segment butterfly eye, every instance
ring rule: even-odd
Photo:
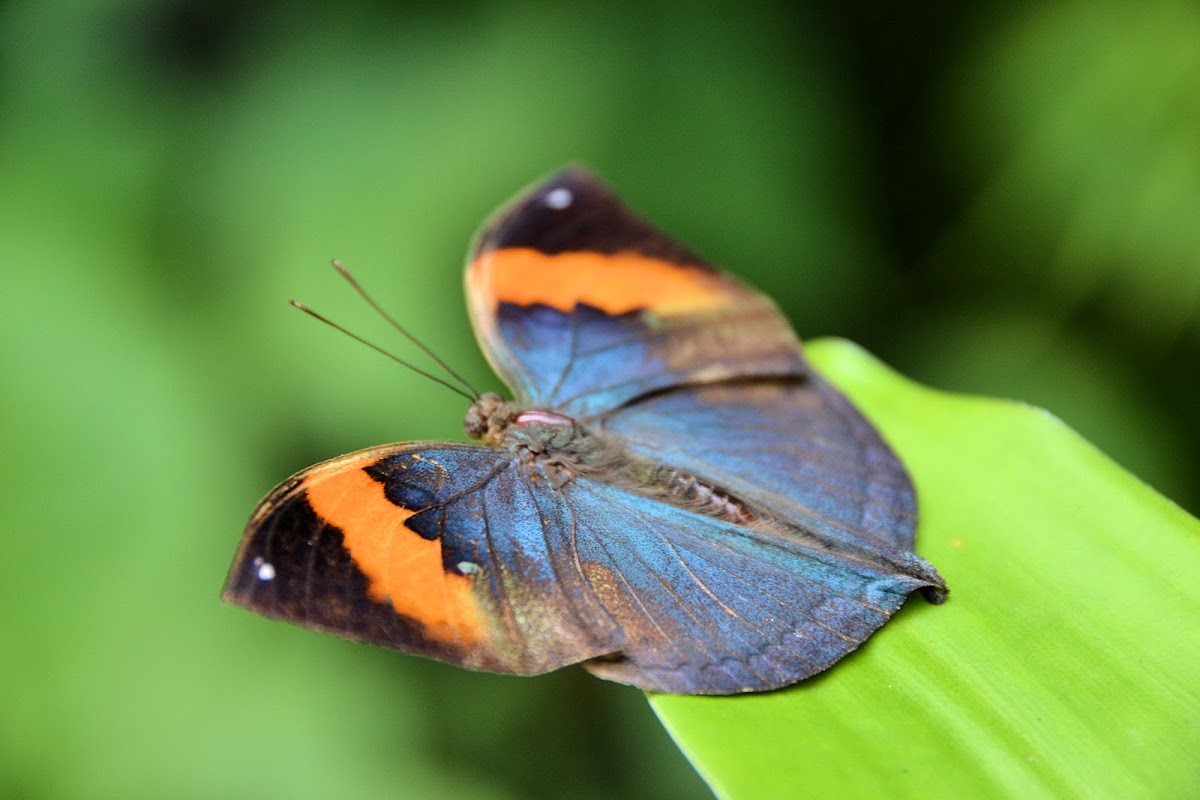
[[[560,187],[552,190],[546,194],[544,199],[547,206],[556,210],[561,210],[570,206],[574,199],[573,193],[568,188]]]

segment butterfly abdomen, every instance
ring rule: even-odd
[[[673,467],[659,465],[654,468],[650,485],[646,488],[650,489],[653,496],[689,510],[735,524],[746,525],[756,522],[759,518],[741,501],[728,492],[705,482],[695,476]]]

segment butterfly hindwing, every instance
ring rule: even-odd
[[[824,538],[847,539],[903,551],[912,549],[916,525],[916,509],[912,485],[904,468],[873,427],[828,382],[814,373],[802,378],[694,386],[657,394],[624,407],[604,419],[603,429],[620,437],[633,451],[696,476],[803,529],[819,531]]]
[[[466,278],[471,316],[479,339],[491,363],[522,403],[554,408],[577,418],[586,418],[648,392],[683,383],[718,380],[737,376],[802,374],[805,370],[797,341],[788,324],[769,299],[702,261],[628,210],[611,191],[582,169],[566,169],[518,199],[484,230],[469,261]]]
[[[580,481],[565,490],[575,519],[575,540],[594,589],[626,635],[620,653],[584,664],[602,677],[657,691],[697,694],[725,694],[772,689],[788,685],[820,671],[852,651],[889,618],[920,581],[868,562],[849,561],[810,542],[807,546],[778,537],[769,523],[741,526],[697,514],[609,485]]]

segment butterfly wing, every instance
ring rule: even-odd
[[[581,420],[652,391],[675,385],[761,375],[800,375],[806,371],[794,333],[769,299],[704,262],[630,212],[611,191],[582,169],[567,169],[520,197],[483,231],[469,261],[466,278],[471,318],[486,355],[521,403],[557,409]]]
[[[431,657],[473,669],[532,675],[618,650],[622,631],[594,594],[575,560],[560,495],[540,491],[506,451],[449,443],[413,443],[374,448],[334,459],[296,474],[270,493],[252,515],[226,583],[224,599],[260,613],[355,639]]]
[[[634,453],[665,463],[793,524],[833,540],[855,539],[881,549],[912,550],[916,524],[916,507],[912,485],[906,471],[878,433],[844,397],[815,372],[801,379],[742,382],[685,387],[651,396],[617,410],[603,419],[604,429],[619,436]]]
[[[593,589],[625,633],[620,652],[584,663],[596,675],[650,690],[694,694],[727,694],[780,688],[820,672],[856,648],[892,614],[922,581],[869,561],[849,558],[812,542],[805,544],[781,537],[771,524],[734,525],[606,484],[580,479],[564,489],[579,557]]]
[[[769,531],[733,525],[602,483],[580,479],[559,487],[547,481],[538,463],[513,459],[508,452],[464,445],[426,443],[387,446],[345,456],[298,473],[268,495],[252,518],[226,584],[225,599],[264,614],[475,669],[532,675],[580,661],[599,676],[647,689],[683,693],[725,694],[782,687],[819,671],[851,651],[887,619],[916,584],[913,579],[773,537]]]

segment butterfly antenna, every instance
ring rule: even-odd
[[[389,314],[371,297],[357,280],[339,260],[335,259],[331,263],[338,272],[373,309],[379,314],[396,330],[419,348],[432,359],[449,375],[456,380],[471,393],[473,399],[478,399],[479,393],[465,378],[452,368],[430,348],[400,324]]]
[[[430,373],[416,366],[321,315],[299,301],[291,300],[290,304],[294,307],[389,358],[394,361],[431,380],[448,388],[472,402],[478,399],[478,394],[472,395],[446,380]]]

